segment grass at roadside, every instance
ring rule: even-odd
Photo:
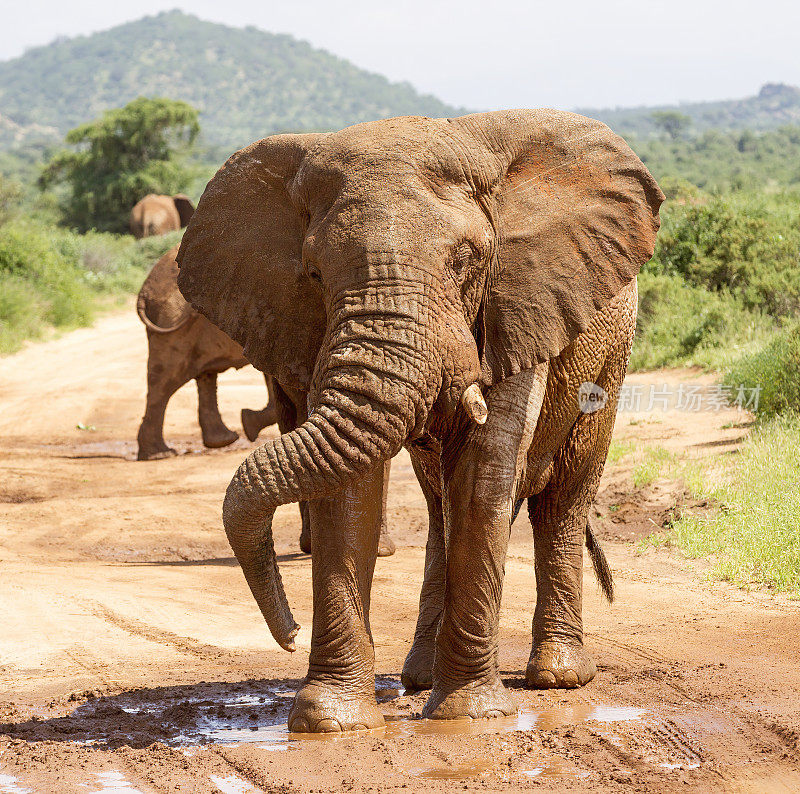
[[[11,222],[0,228],[0,355],[17,351],[26,340],[42,338],[50,329],[68,329],[91,324],[98,312],[136,291],[153,262],[180,239],[179,233],[137,241],[130,237],[90,232],[84,235],[62,229],[23,222]]]
[[[744,587],[765,587],[774,591],[800,594],[800,456],[797,451],[800,440],[800,417],[793,415],[772,418],[757,425],[737,456],[733,456],[722,462],[717,458],[707,464],[707,469],[701,477],[700,492],[720,503],[720,508],[709,514],[684,516],[674,523],[668,534],[655,536],[651,540],[652,545],[662,545],[667,542],[678,547],[690,558],[708,557],[711,561],[711,571],[714,576]]]

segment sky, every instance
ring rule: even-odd
[[[397,82],[403,80],[454,105],[475,109],[552,106],[561,108],[634,106],[743,97],[754,94],[766,81],[800,85],[800,49],[797,44],[800,4],[795,0],[554,0],[396,0],[390,3],[360,0],[261,0],[139,0],[134,4],[99,3],[95,0],[0,0],[0,61],[18,56],[27,48],[48,43],[57,37],[86,34],[172,8],[236,27],[251,25],[272,32],[289,33]]]

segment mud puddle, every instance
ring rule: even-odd
[[[127,780],[124,774],[118,771],[113,770],[105,772],[97,772],[93,774],[94,780],[85,782],[80,785],[93,794],[104,794],[112,792],[125,792],[128,794],[142,794],[144,793]]]
[[[21,785],[16,777],[5,774],[0,774],[0,794],[32,794],[32,790]]]

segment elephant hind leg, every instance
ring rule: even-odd
[[[202,435],[203,444],[210,448],[219,448],[229,445],[238,439],[238,434],[227,427],[224,423],[219,412],[217,397],[217,372],[203,372],[195,378],[198,392],[198,417]]]
[[[609,392],[609,399],[605,407],[594,413],[580,414],[555,460],[551,479],[544,492],[528,499],[529,514],[534,534],[535,567],[537,599],[533,623],[533,645],[526,672],[526,685],[535,688],[574,688],[588,683],[596,675],[596,666],[583,646],[582,602],[583,546],[586,542],[606,595],[612,594],[610,568],[591,531],[589,520],[589,509],[596,495],[612,435],[619,385],[623,379],[618,372],[613,378],[606,373],[598,378],[598,384]]]
[[[268,403],[262,410],[254,410],[245,408],[241,410],[241,421],[243,429],[248,440],[252,442],[256,440],[261,431],[265,428],[278,422],[278,410],[273,379],[269,376],[265,374],[265,378],[268,394]]]
[[[182,373],[165,374],[162,367],[154,362],[152,354],[148,361],[146,409],[137,435],[138,445],[138,460],[154,460],[177,455],[176,451],[167,445],[163,436],[163,425],[166,408],[169,400],[176,391],[190,379]]]
[[[387,516],[388,488],[391,469],[391,460],[384,462],[384,474],[382,498],[382,508],[381,525],[378,552],[378,557],[383,557],[392,556],[396,550],[396,545],[389,533]]]
[[[444,537],[444,522],[441,496],[433,490],[416,456],[412,455],[412,463],[428,507],[429,522],[423,582],[420,597],[418,618],[412,647],[405,660],[401,677],[403,685],[408,692],[431,689],[436,640],[444,606],[446,573],[446,555]]]

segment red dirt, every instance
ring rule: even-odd
[[[557,791],[800,791],[800,605],[786,599],[744,592],[705,579],[702,568],[664,550],[641,553],[629,541],[656,529],[686,499],[681,485],[660,478],[644,489],[633,488],[628,458],[607,469],[598,503],[599,523],[617,583],[617,600],[612,607],[603,601],[586,566],[586,638],[600,671],[590,686],[571,692],[533,692],[523,689],[534,594],[530,529],[524,511],[513,528],[501,624],[501,670],[522,709],[520,718],[470,723],[431,723],[417,719],[425,697],[399,692],[399,673],[411,640],[423,564],[426,518],[423,501],[405,453],[395,462],[388,511],[398,553],[377,563],[371,620],[375,637],[379,694],[389,727],[366,735],[314,741],[283,734],[292,690],[304,674],[310,633],[310,561],[298,549],[299,520],[294,506],[279,509],[274,528],[287,590],[302,628],[296,654],[283,653],[270,638],[221,531],[220,504],[226,483],[250,445],[242,441],[225,450],[205,451],[199,443],[194,389],[186,387],[172,400],[165,428],[166,438],[185,454],[171,460],[136,463],[135,434],[144,404],[145,334],[132,311],[7,358],[2,364],[0,432],[0,627],[0,791],[77,792],[112,790],[151,792],[238,792],[508,790],[545,788]],[[739,413],[728,411],[621,415],[616,437],[686,455],[716,455],[734,451],[748,430]],[[263,403],[263,379],[250,369],[220,377],[220,406],[233,427],[240,407]],[[687,371],[632,376],[633,383],[712,382]]]

